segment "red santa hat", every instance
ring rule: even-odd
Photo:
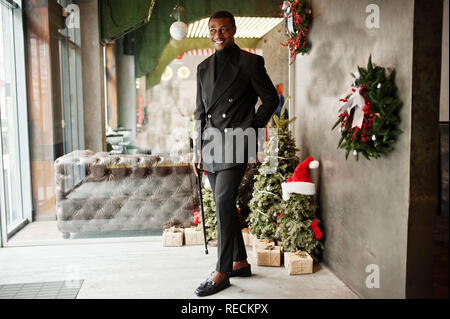
[[[309,195],[315,195],[315,185],[312,181],[311,177],[309,174],[309,169],[319,168],[319,162],[315,160],[311,157],[307,157],[304,161],[297,166],[292,177],[288,178],[286,182],[282,183],[282,196],[284,200],[288,200],[290,198],[290,194],[294,193],[298,194]]]

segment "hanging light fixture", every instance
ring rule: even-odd
[[[171,67],[169,66],[167,66],[161,77],[161,80],[167,82],[165,81],[169,81],[173,76],[173,71]]]
[[[190,72],[189,68],[185,66],[181,66],[177,71],[177,74],[180,79],[187,79],[189,77],[190,73]]]
[[[186,24],[185,23],[181,21],[181,13],[184,9],[181,5],[176,5],[171,15],[174,18],[179,21],[174,22],[170,27],[170,34],[174,40],[181,40],[185,38],[186,38],[188,32],[188,28]]]

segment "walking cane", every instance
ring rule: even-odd
[[[205,220],[203,203],[202,196],[202,189],[201,185],[202,175],[202,171],[199,169],[197,169],[197,174],[198,188],[200,203],[201,213],[203,229],[204,238],[205,246],[205,254],[208,254],[207,240],[206,235],[206,231]]]

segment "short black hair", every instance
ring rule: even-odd
[[[220,11],[216,12],[212,15],[210,17],[208,21],[208,25],[211,19],[224,18],[229,18],[231,21],[233,27],[235,27],[235,20],[234,15],[227,11]]]

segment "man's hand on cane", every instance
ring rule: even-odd
[[[198,150],[197,153],[198,162],[196,161],[196,157],[194,156],[193,158],[192,165],[195,175],[198,176],[198,170],[202,170],[202,155],[200,150]]]

